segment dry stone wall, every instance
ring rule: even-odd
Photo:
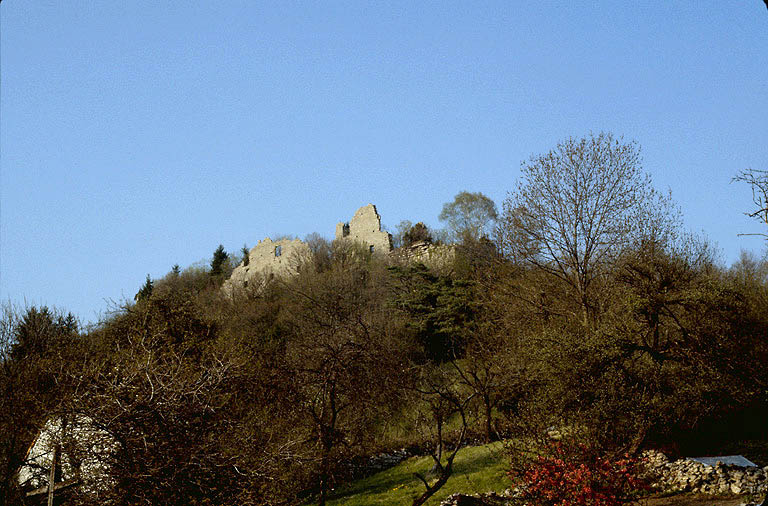
[[[28,486],[35,488],[47,487],[54,449],[64,441],[56,466],[63,482],[76,482],[81,491],[94,494],[106,490],[111,484],[107,462],[114,458],[118,445],[110,433],[105,430],[91,418],[84,415],[78,415],[69,417],[55,417],[48,420],[36,437],[26,456],[24,465],[19,468],[16,478],[22,487]]]
[[[694,492],[713,495],[728,494],[744,494],[765,495],[768,490],[768,466],[762,468],[755,466],[746,467],[727,465],[720,462],[714,465],[708,465],[689,459],[680,459],[671,461],[661,452],[650,450],[644,452],[643,456],[647,463],[650,473],[656,478],[657,487],[667,492]]]

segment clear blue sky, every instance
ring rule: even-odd
[[[554,147],[560,139],[604,130],[636,140],[643,148],[644,166],[660,189],[670,189],[690,229],[703,232],[721,248],[724,263],[734,262],[742,248],[763,253],[764,240],[736,236],[741,232],[766,231],[742,215],[750,206],[749,188],[728,182],[740,168],[768,169],[768,11],[761,0],[663,1],[337,2],[4,0],[0,6],[0,298],[17,303],[49,304],[93,322],[112,300],[131,299],[147,275],[162,277],[176,262],[184,267],[209,257],[220,242],[231,252],[271,235],[320,233],[331,238],[336,222],[350,218],[357,208],[372,201],[391,229],[403,218],[435,225],[442,205],[461,190],[482,191],[500,204],[517,180],[521,161]]]

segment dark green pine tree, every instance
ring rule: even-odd
[[[134,298],[137,302],[148,299],[151,296],[153,288],[153,282],[151,279],[149,274],[147,274],[146,281],[145,283],[137,293]]]
[[[218,276],[222,274],[222,270],[225,263],[228,260],[229,256],[222,245],[220,244],[214,253],[211,263],[211,270],[210,272],[211,276]]]

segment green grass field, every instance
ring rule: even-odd
[[[413,457],[392,468],[355,482],[333,492],[330,497],[329,504],[335,506],[398,505],[408,505],[424,491],[424,485],[414,476],[414,472],[425,473],[434,466],[431,457]],[[445,485],[426,504],[434,506],[451,494],[459,492],[468,494],[493,491],[500,492],[510,487],[511,483],[505,475],[507,464],[503,443],[498,442],[488,445],[464,448],[460,450],[454,462],[454,473]]]

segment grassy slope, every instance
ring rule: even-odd
[[[431,457],[413,457],[392,468],[365,479],[359,480],[335,492],[328,503],[333,506],[396,505],[408,505],[424,491],[424,485],[414,476],[414,472],[425,473],[434,465]],[[454,464],[454,473],[445,486],[434,495],[426,504],[434,506],[447,496],[457,492],[470,493],[495,491],[499,493],[511,485],[505,474],[507,463],[502,442],[488,445],[465,448],[459,451]]]

